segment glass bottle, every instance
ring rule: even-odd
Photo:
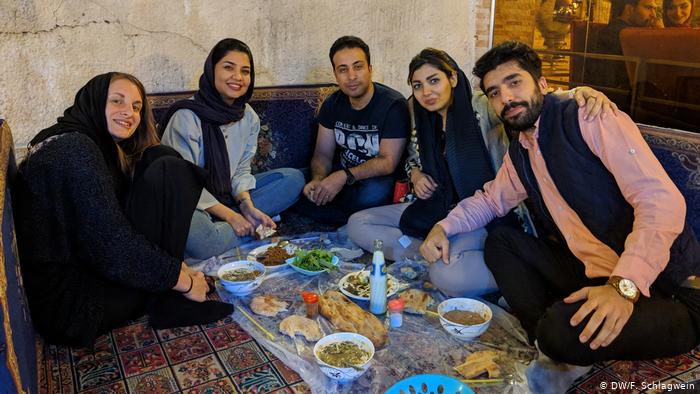
[[[385,261],[383,251],[383,242],[380,240],[374,240],[374,251],[372,261],[372,267],[370,273],[370,312],[377,314],[382,314],[386,312],[387,304],[387,278]]]

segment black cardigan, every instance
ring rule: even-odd
[[[177,282],[181,263],[133,230],[119,203],[113,182],[102,155],[96,144],[89,137],[76,133],[68,133],[46,143],[21,164],[14,192],[20,261],[32,317],[39,332],[48,338],[54,334],[71,338],[92,338],[102,321],[104,310],[104,298],[101,283],[107,281],[151,292],[159,292],[172,288]]]

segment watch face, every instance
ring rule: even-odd
[[[627,279],[621,279],[618,286],[619,286],[620,291],[626,296],[630,298],[632,298],[636,297],[638,290],[634,283],[631,280]]]

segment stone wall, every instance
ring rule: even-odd
[[[345,34],[357,35],[365,39],[371,48],[375,79],[398,89],[408,96],[409,88],[405,81],[408,62],[422,47],[433,46],[444,49],[454,56],[466,70],[471,70],[475,59],[487,49],[490,0],[358,0],[350,2],[335,0],[148,0],[22,0],[18,1],[0,0],[0,115],[6,118],[12,128],[18,146],[25,144],[41,129],[51,124],[72,101],[76,91],[93,75],[112,70],[133,73],[143,81],[149,92],[160,92],[196,88],[203,62],[211,46],[224,37],[236,37],[249,44],[255,57],[257,86],[314,83],[334,81],[327,51],[334,39]]]

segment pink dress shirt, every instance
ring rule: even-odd
[[[570,250],[585,266],[585,274],[590,278],[615,275],[633,280],[644,296],[649,296],[649,288],[668,263],[670,256],[670,247],[685,225],[686,204],[684,198],[668,176],[644,140],[634,122],[625,114],[585,121],[583,111],[579,110],[579,123],[583,139],[614,177],[624,197],[634,209],[634,221],[632,230],[625,242],[625,248],[621,256],[593,235],[563,198],[552,181],[538,146],[539,120],[536,124],[534,132],[520,133],[519,142],[528,152],[531,165],[547,208],[564,237]],[[484,191],[477,191],[474,196],[464,199],[439,223],[449,236],[483,227],[495,217],[504,215],[528,196],[507,153],[494,180],[484,184]]]

